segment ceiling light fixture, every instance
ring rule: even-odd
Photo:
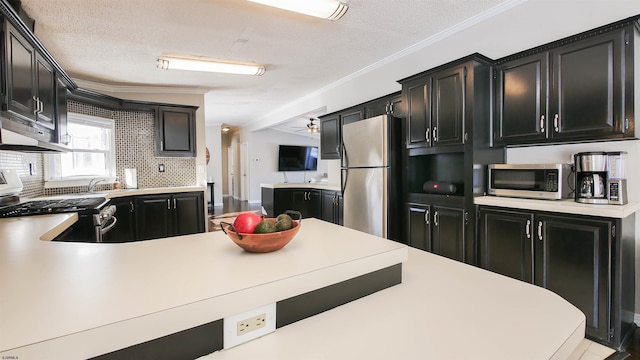
[[[226,126],[224,126],[221,128],[222,132],[228,132],[230,131],[230,127]]]
[[[248,0],[253,2],[262,4],[308,15],[334,21],[340,19],[348,11],[348,5],[347,5],[335,0]]]
[[[171,69],[212,72],[238,74],[249,75],[263,75],[265,72],[265,67],[261,65],[240,63],[228,62],[220,61],[208,58],[202,57],[176,56],[172,55],[162,55],[158,57],[157,63],[157,67],[163,69]]]
[[[314,124],[314,119],[312,118],[309,119],[310,123],[308,124],[307,125],[307,132],[312,133],[316,133],[320,132],[320,128],[318,124]]]

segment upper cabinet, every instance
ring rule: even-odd
[[[181,157],[196,157],[196,135],[195,108],[169,107],[158,107],[155,126],[156,140],[156,156]]]
[[[407,105],[407,136],[406,144],[407,148],[411,148],[448,145],[460,145],[464,143],[464,124],[463,120],[464,102],[464,83],[467,69],[463,66],[454,66],[406,80],[401,81]]]
[[[633,50],[634,30],[632,25],[617,25],[608,29],[543,47],[538,51],[530,51],[498,61],[494,74],[496,97],[495,101],[494,140],[496,145],[516,145],[568,141],[585,141],[633,137],[633,100]]]
[[[59,144],[66,144],[66,97],[67,87],[75,88],[75,84],[62,69],[35,36],[31,28],[26,25],[13,9],[4,2],[0,2],[0,12],[2,16],[2,83],[2,106],[0,117],[2,128],[31,138],[38,141],[38,145],[30,147],[28,151],[49,150],[64,150]],[[3,142],[3,147],[11,144]]]
[[[340,117],[337,113],[326,117],[322,117],[320,120],[321,148],[321,159],[325,160],[330,159],[339,159],[341,155],[341,134]]]

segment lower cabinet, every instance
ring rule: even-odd
[[[423,250],[447,257],[459,261],[464,261],[464,253],[465,213],[463,209],[415,203],[410,203],[407,205],[408,233],[408,245]]]
[[[586,334],[588,338],[619,350],[633,330],[634,294],[635,219],[633,215],[623,219],[604,218],[554,213],[544,213],[487,207],[479,207],[479,265],[483,268],[544,287],[556,293],[580,309],[586,316]]]
[[[326,190],[322,190],[322,214],[321,219],[330,222],[340,225],[343,225],[343,200],[341,192],[337,191]]]
[[[190,234],[204,232],[204,195],[200,192],[192,192],[190,193],[181,193],[137,196],[135,201],[136,235],[136,240],[143,240]]]
[[[321,219],[323,218],[322,199],[322,190],[309,188],[272,188],[262,187],[262,206],[267,213],[267,217],[274,217],[288,210],[295,210],[301,213],[303,218],[309,218],[311,217]]]
[[[115,227],[103,236],[103,242],[113,243],[116,242],[130,242],[136,240],[136,228],[134,207],[135,197],[130,196],[111,199],[110,204],[116,206],[116,214],[117,222]]]

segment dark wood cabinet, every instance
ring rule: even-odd
[[[406,147],[410,148],[447,145],[460,145],[464,143],[464,111],[466,66],[462,65],[447,68],[404,82],[403,87],[407,104],[407,136]]]
[[[36,123],[43,128],[51,130],[55,130],[56,80],[56,75],[53,67],[18,30],[5,20],[4,24],[5,38],[5,46],[6,102],[3,109],[19,119]]]
[[[466,226],[464,210],[455,208],[440,206],[415,203],[409,203],[407,206],[407,213],[408,245],[420,249],[427,251],[459,261],[465,261],[465,232]]]
[[[533,282],[533,241],[532,236],[533,214],[529,212],[490,210],[481,209],[480,213],[479,250],[478,262],[479,266],[497,273],[528,282]]]
[[[321,159],[325,160],[332,159],[340,159],[341,155],[341,129],[340,116],[337,114],[320,118],[321,138]]]
[[[292,210],[298,211],[302,214],[302,218],[315,218],[322,219],[321,195],[321,191],[313,189],[292,189],[290,192],[292,200]]]
[[[64,82],[57,77],[56,82],[57,87],[56,88],[56,116],[57,120],[56,129],[56,142],[65,145],[69,145],[70,139],[68,132],[67,104],[68,94],[68,89]]]
[[[343,201],[341,193],[337,191],[325,190],[321,190],[322,198],[321,202],[322,210],[322,217],[321,215],[322,220],[328,221],[339,225],[343,225]]]
[[[342,137],[341,130],[343,125],[358,121],[364,119],[364,107],[356,106],[339,112],[330,114],[320,117],[320,125],[321,129],[320,134],[321,150],[321,159],[325,160],[332,159],[340,159],[342,155]]]
[[[134,208],[135,197],[120,197],[111,199],[110,204],[116,206],[116,211],[115,215],[117,219],[116,226],[110,231],[104,235],[103,242],[112,243],[130,242],[136,240],[136,222]]]
[[[196,143],[196,128],[195,109],[191,108],[171,107],[159,107],[157,111],[157,117],[155,126],[156,142],[156,156],[187,157],[195,157],[197,152]]]
[[[634,276],[635,258],[635,219],[633,215],[623,219],[616,219],[487,207],[480,207],[479,242],[479,265],[483,268],[544,287],[558,294],[581,310],[586,316],[586,334],[588,338],[619,350],[628,335],[633,331],[633,320],[635,289]]]
[[[563,42],[544,51],[499,60],[494,76],[496,88],[494,141],[499,145],[515,145],[550,142],[596,140],[633,137],[632,106],[628,103],[632,89],[628,84],[632,74],[633,43],[627,40],[633,36],[633,26],[626,26],[608,31],[604,31]]]
[[[408,240],[407,244],[412,247],[426,251],[432,251],[431,234],[431,214],[429,205],[408,203],[407,208],[407,235]]]
[[[184,193],[149,195],[145,195],[136,197],[135,206],[136,228],[136,240],[144,240],[204,232],[204,194],[199,192],[192,193]]]
[[[466,227],[465,222],[465,213],[463,209],[459,209],[436,206],[432,206],[431,210],[433,214],[432,223],[432,252],[452,259],[465,262],[465,231]]]

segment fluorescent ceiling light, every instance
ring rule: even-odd
[[[248,0],[253,2],[262,4],[308,15],[331,20],[334,21],[339,19],[348,11],[348,6],[336,0]]]
[[[171,69],[212,72],[238,74],[251,75],[263,75],[265,72],[265,67],[261,65],[237,63],[220,61],[208,58],[202,57],[174,56],[172,55],[162,55],[158,57],[157,67],[163,69]]]

